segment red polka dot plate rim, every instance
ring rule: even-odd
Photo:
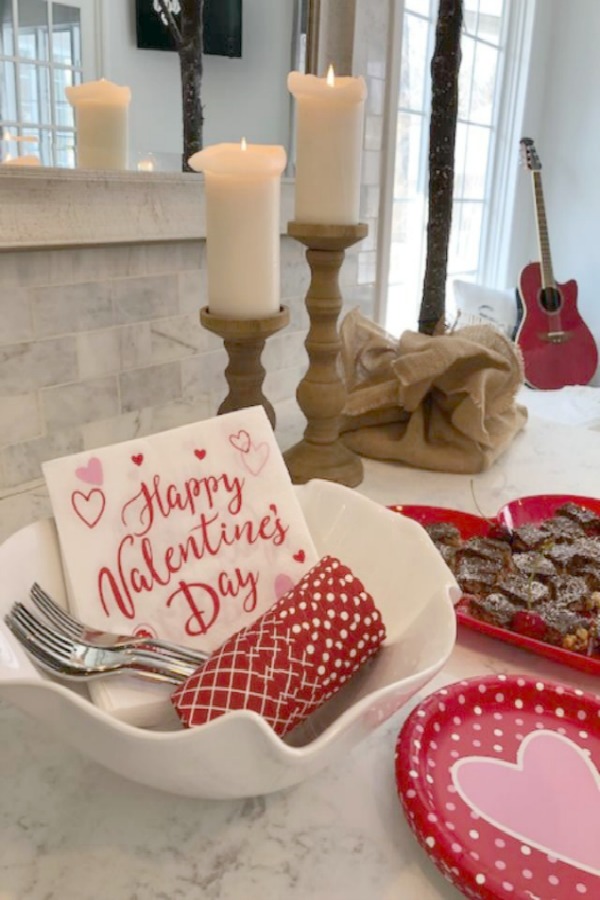
[[[600,697],[550,681],[520,676],[497,675],[463,681],[437,691],[415,708],[401,729],[396,746],[395,770],[398,792],[407,820],[420,844],[447,879],[466,896],[478,900],[589,900],[600,895]]]
[[[422,505],[394,505],[389,508],[417,521],[423,526],[441,522],[453,523],[459,530],[462,538],[493,536],[494,529],[501,525],[512,529],[527,524],[536,524],[552,516],[561,505],[568,502],[574,502],[600,514],[600,499],[570,494],[545,494],[521,497],[506,503],[494,517],[488,518],[450,508]],[[466,594],[456,607],[457,621],[459,625],[586,673],[600,675],[600,656],[597,651],[589,655],[579,653],[539,640],[532,636],[494,625],[470,614],[468,598]]]

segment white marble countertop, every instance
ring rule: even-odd
[[[419,848],[405,822],[396,793],[393,769],[395,739],[408,710],[400,712],[338,764],[299,786],[275,795],[236,802],[188,800],[163,794],[126,781],[90,762],[15,709],[0,705],[0,900],[240,900],[396,900],[429,900],[460,897]],[[422,503],[451,506],[492,516],[505,501],[527,494],[569,492],[600,496],[600,433],[554,425],[533,418],[505,455],[490,471],[473,477],[438,474],[367,461],[360,491],[385,504]],[[474,633],[460,631],[453,657],[424,693],[467,676],[505,672],[537,673],[587,689],[597,687],[594,679]],[[34,485],[35,503],[25,496],[19,509],[15,497],[0,502],[0,514],[4,533],[44,507],[43,489]],[[280,443],[286,447],[298,434],[297,417],[284,410],[279,426]]]

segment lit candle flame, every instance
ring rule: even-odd
[[[138,162],[137,167],[138,171],[150,172],[154,171],[154,162],[150,159],[145,159]]]
[[[5,162],[13,161],[12,160],[13,158],[11,154],[9,153],[7,153],[5,157]]]
[[[241,149],[243,152],[247,151],[247,143],[245,137],[243,137],[241,141]]]
[[[3,133],[3,138],[1,139],[5,142],[9,142],[13,139],[9,131],[5,130]]]
[[[333,65],[331,64],[328,69],[327,75],[326,82],[329,87],[335,87],[335,74]]]

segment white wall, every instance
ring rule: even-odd
[[[598,159],[600,147],[600,57],[597,46],[600,29],[600,1],[591,0],[537,0],[542,14],[547,17],[540,36],[544,38],[549,22],[551,27],[546,48],[539,48],[524,122],[524,132],[531,132],[543,166],[542,176],[555,279],[561,283],[573,277],[578,283],[580,312],[592,330],[600,347],[600,309],[597,286],[600,282],[599,226],[600,222],[600,176],[598,172]],[[530,178],[525,171],[519,180],[517,201],[519,241],[513,240],[513,274],[530,259],[538,259]],[[522,263],[518,264],[518,246],[520,242]]]
[[[244,0],[243,9],[242,60],[205,55],[203,90],[205,121],[204,145],[225,141],[239,141],[243,135],[251,142],[282,144],[287,147],[289,133],[290,101],[286,83],[291,63],[291,49],[294,0]],[[181,108],[178,54],[137,49],[135,35],[135,0],[102,0],[102,27],[103,41],[101,75],[115,82],[129,85],[132,90],[130,121],[132,158],[135,163],[135,154],[171,154],[176,168],[181,152]]]

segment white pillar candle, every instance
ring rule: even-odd
[[[234,318],[258,318],[278,313],[280,305],[280,179],[286,164],[286,153],[282,146],[250,145],[243,143],[213,145],[193,155],[189,161],[191,168],[205,174],[208,293],[209,310],[212,314]]]
[[[87,82],[77,86],[65,88],[66,97],[75,110],[77,141],[77,168],[118,170],[128,168],[128,109],[131,98],[131,90],[102,79],[94,82]]]
[[[295,220],[304,223],[335,224],[358,224],[359,218],[362,151],[366,86],[363,78],[336,78],[331,68],[327,79],[292,71],[288,77],[288,87],[296,100],[296,165]]]

